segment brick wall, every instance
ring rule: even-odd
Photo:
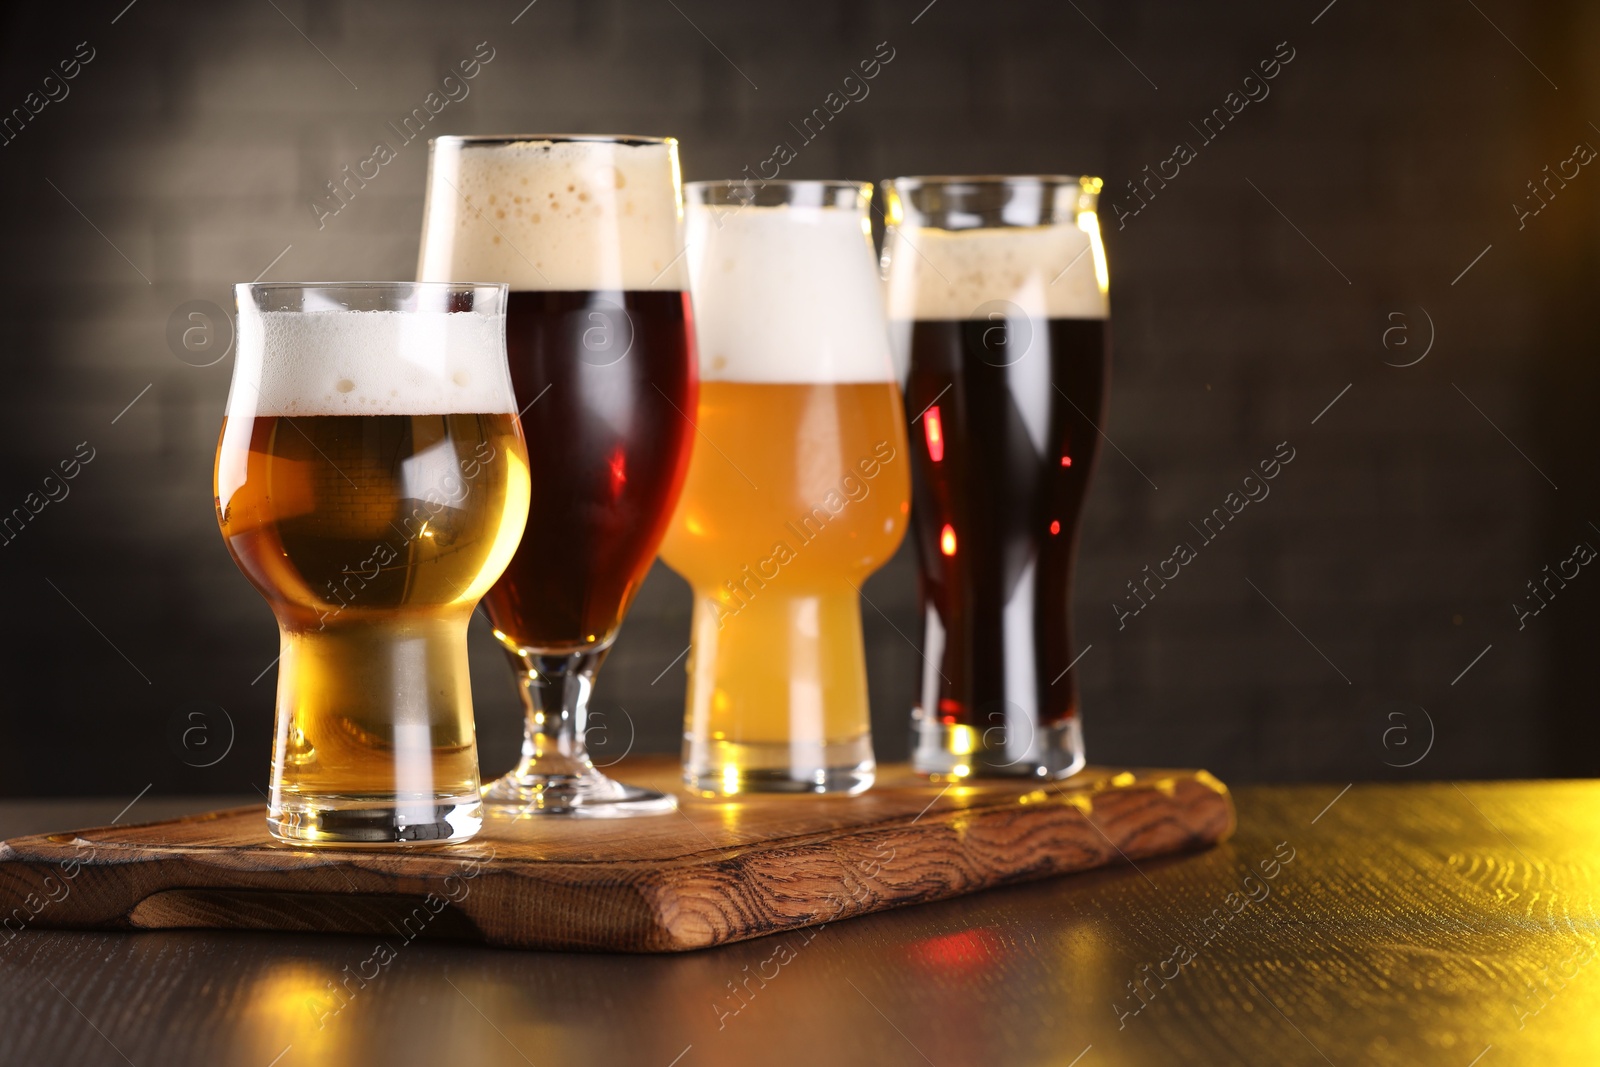
[[[678,135],[687,179],[732,176],[764,159],[858,62],[887,40],[895,58],[785,172],[786,176],[879,178],[898,173],[1061,170],[1104,176],[1116,351],[1111,413],[1085,531],[1077,612],[1087,736],[1095,761],[1205,765],[1231,779],[1515,775],[1595,770],[1584,692],[1598,578],[1582,574],[1521,631],[1509,603],[1592,530],[1584,430],[1594,416],[1592,298],[1599,177],[1584,170],[1519,230],[1510,204],[1580,139],[1598,143],[1594,16],[1577,4],[1377,7],[1355,3],[975,3],[965,0],[774,5],[556,0],[457,4],[331,2],[179,7],[118,1],[85,9],[15,8],[7,17],[0,115],[44,89],[67,95],[1,129],[5,385],[0,517],[42,498],[45,479],[85,441],[95,457],[40,510],[14,522],[1,549],[9,742],[0,748],[0,789],[8,793],[249,790],[267,779],[275,627],[218,538],[208,478],[232,362],[172,348],[173,313],[192,300],[228,308],[230,283],[255,279],[407,278],[414,271],[427,147],[393,132],[451,68],[487,41],[494,58],[425,133],[590,130]],[[597,693],[612,747],[675,750],[689,609],[686,586],[659,566],[643,590]],[[904,553],[868,584],[865,620],[880,755],[901,756],[918,659],[914,571]],[[1249,507],[1122,630],[1111,605],[1283,440],[1296,450],[1267,499]],[[515,753],[518,708],[482,623],[472,633],[484,770],[498,773]],[[1195,129],[1282,41],[1294,56],[1210,144]],[[380,139],[399,154],[320,225],[312,204]],[[1139,209],[1127,186],[1182,141],[1197,155]],[[212,766],[176,739],[194,710],[235,749]],[[43,82],[84,40],[93,53],[68,83]]]

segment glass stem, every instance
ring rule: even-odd
[[[588,702],[596,673],[610,649],[603,649],[549,654],[529,652],[513,657],[526,716],[525,733],[521,758],[513,775],[522,781],[534,777],[580,777],[596,773],[583,742],[587,725]]]

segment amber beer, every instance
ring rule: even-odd
[[[465,637],[471,611],[512,557],[527,510],[526,458],[507,377],[498,317],[504,295],[491,287],[492,308],[473,311],[259,310],[281,294],[242,292],[239,363],[220,440],[216,468],[217,507],[222,534],[239,567],[271,605],[280,625],[278,712],[271,800],[273,832],[290,840],[421,841],[464,836],[476,827],[480,802]]]
[[[1098,448],[1109,359],[1105,262],[1094,212],[1098,179],[1020,176],[1009,178],[897,179],[889,184],[890,223],[885,252],[892,329],[906,374],[906,415],[912,430],[913,515],[924,611],[922,679],[913,711],[913,764],[921,771],[942,776],[1014,775],[1052,778],[1074,773],[1084,762],[1069,602],[1080,518]]]
[[[899,392],[892,375],[880,292],[863,226],[867,191],[852,183],[768,183],[761,187],[699,182],[688,187],[688,254],[699,336],[702,386],[696,423],[705,443],[695,451],[682,498],[662,548],[662,559],[689,580],[695,594],[684,737],[685,781],[700,793],[727,794],[756,790],[855,792],[870,785],[874,772],[859,600],[859,585],[894,553],[905,532],[909,475]]]

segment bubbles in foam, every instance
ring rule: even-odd
[[[668,143],[626,144],[604,141],[459,142],[446,139],[434,143],[418,279],[505,282],[515,291],[680,290],[686,287],[680,254],[681,213],[675,145]]]
[[[1098,248],[1098,236],[1068,224],[1033,227],[1010,227],[951,230],[905,226],[889,234],[886,250],[895,265],[889,276],[888,303],[893,319],[956,320],[972,318],[979,308],[998,300],[1013,303],[1030,316],[1042,318],[1106,318],[1109,304],[1099,279],[1104,268],[1103,251]]]
[[[330,310],[307,312],[279,311],[241,314],[235,383],[229,398],[229,415],[408,415],[516,412],[506,361],[501,319],[476,313],[433,311],[411,312]]]
[[[702,380],[789,383],[889,381],[893,375],[881,286],[861,213],[837,207],[689,206],[687,251]]]

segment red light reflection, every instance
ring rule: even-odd
[[[941,462],[944,456],[944,441],[940,411],[938,405],[932,405],[924,414],[924,431],[929,455],[932,462],[937,463]]]
[[[1005,943],[1000,936],[986,928],[975,928],[914,941],[908,947],[908,955],[913,963],[947,972],[965,973],[984,969],[1001,960]]]

